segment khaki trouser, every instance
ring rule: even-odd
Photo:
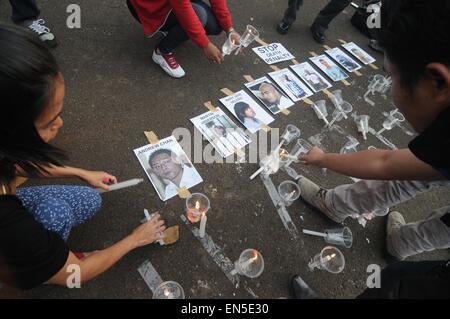
[[[370,181],[362,180],[354,184],[338,186],[328,192],[325,199],[327,206],[339,216],[345,218],[354,216],[379,210],[384,210],[407,201],[426,191],[436,187],[450,186],[450,181],[434,182],[410,181]],[[404,225],[399,231],[394,233],[392,237],[392,242],[394,250],[401,256],[406,257],[427,251],[438,249],[450,248],[450,228],[441,219],[442,216],[450,213],[450,206],[433,211],[428,217],[421,221]]]

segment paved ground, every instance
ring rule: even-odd
[[[67,92],[64,113],[65,126],[56,143],[71,152],[70,165],[111,172],[122,180],[145,175],[131,150],[145,144],[143,130],[154,130],[161,137],[169,136],[175,128],[184,127],[194,131],[188,119],[204,112],[203,101],[221,99],[220,88],[243,89],[243,73],[259,77],[271,70],[249,50],[237,57],[231,57],[221,66],[209,65],[200,52],[191,42],[177,50],[178,59],[188,73],[184,80],[173,80],[162,73],[151,61],[152,41],[144,38],[141,29],[129,14],[123,0],[97,1],[78,0],[82,10],[82,30],[71,30],[65,27],[66,6],[73,1],[40,1],[43,15],[54,28],[61,45],[54,51],[66,76]],[[237,259],[242,250],[252,247],[262,252],[266,263],[265,273],[259,278],[247,283],[260,298],[288,297],[287,281],[293,274],[300,273],[324,298],[352,298],[364,290],[366,278],[366,267],[373,263],[384,266],[388,263],[383,257],[385,219],[369,222],[365,230],[354,221],[345,223],[354,231],[355,241],[352,249],[344,250],[347,265],[343,273],[335,275],[317,271],[310,274],[307,269],[307,260],[324,247],[325,243],[316,238],[304,237],[305,247],[301,249],[298,243],[290,240],[260,180],[249,181],[248,177],[257,169],[257,164],[231,165],[201,165],[197,167],[205,182],[192,190],[206,193],[212,199],[212,208],[208,221],[208,232],[232,260]],[[162,248],[155,245],[133,251],[108,272],[77,290],[54,287],[43,287],[24,293],[2,288],[0,295],[40,298],[151,298],[152,294],[136,270],[148,258],[163,278],[180,282],[185,289],[188,298],[250,298],[246,291],[234,288],[185,226],[181,225],[181,241],[174,246]],[[184,200],[174,199],[162,204],[147,179],[139,187],[118,193],[105,195],[103,208],[97,216],[87,223],[73,230],[69,243],[74,251],[88,251],[108,246],[128,234],[140,222],[143,207],[161,210],[169,225],[180,224],[179,216],[183,213]],[[259,27],[265,41],[281,42],[301,61],[307,60],[310,51],[322,52],[323,48],[311,40],[308,28],[317,12],[327,1],[307,1],[298,21],[287,36],[280,37],[273,28],[283,12],[286,1],[243,1],[229,0],[229,4],[238,31],[250,23]],[[343,89],[345,99],[352,103],[359,114],[372,114],[374,127],[381,127],[381,110],[391,110],[390,103],[379,99],[376,107],[371,107],[362,100],[368,80],[376,71],[364,67],[362,77],[351,76],[349,88],[339,83],[334,87]],[[411,221],[419,220],[433,209],[450,204],[447,190],[429,192],[397,208]],[[320,123],[306,104],[298,103],[289,116],[278,115],[273,126],[283,128],[291,122],[303,130],[303,138],[320,132]],[[334,22],[328,33],[328,45],[335,46],[339,37],[366,46],[367,40],[348,23],[354,9],[349,9]],[[323,229],[334,225],[299,201],[289,209],[298,228]],[[332,173],[324,177],[318,170],[306,169],[305,174],[329,187],[351,181],[347,178]],[[399,146],[405,146],[410,138],[397,128],[388,135]],[[447,258],[448,251],[420,255],[413,260]],[[0,21],[9,21],[9,5],[3,0],[0,5]],[[347,131],[358,136],[351,120],[342,124]],[[382,145],[372,139],[360,147]],[[223,35],[213,40],[219,45],[224,39]],[[326,95],[318,94],[312,100],[324,99]],[[281,181],[287,177],[279,174],[274,180]],[[372,52],[381,66],[382,57]],[[289,66],[288,61],[278,67]]]

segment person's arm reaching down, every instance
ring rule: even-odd
[[[371,150],[345,154],[325,153],[315,146],[307,155],[300,156],[300,160],[304,161],[308,164],[329,169],[338,173],[356,178],[372,180],[444,180],[447,179],[431,166],[417,158],[409,149],[393,150]]]
[[[108,184],[114,184],[118,182],[116,177],[105,172],[97,171],[89,171],[84,169],[65,166],[63,167],[50,166],[46,167],[47,173],[46,175],[43,171],[42,176],[44,178],[57,178],[76,177],[81,179],[87,182],[92,186],[97,188],[101,188],[105,190],[109,190]],[[17,176],[26,177],[31,177],[18,167],[17,166],[16,171]]]
[[[187,34],[188,34],[189,38],[201,48],[202,48],[205,55],[209,61],[217,63],[221,63],[223,60],[223,56],[221,52],[209,39],[198,17],[193,8],[190,0],[169,0],[171,6],[180,24]]]
[[[109,269],[126,254],[135,249],[152,243],[160,238],[160,234],[165,230],[164,221],[160,219],[160,215],[156,214],[151,220],[139,226],[127,237],[106,249],[94,252],[84,259],[80,260],[71,252],[70,252],[66,263],[60,271],[47,282],[51,284],[62,285],[66,285],[68,276],[72,274],[67,271],[69,265],[78,265],[80,268],[81,283],[84,283],[96,277]]]

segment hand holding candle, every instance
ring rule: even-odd
[[[147,221],[148,222],[157,214],[155,213],[154,213],[150,215],[147,209],[144,209],[144,214]],[[161,245],[163,245],[165,244],[163,239],[158,239],[160,240],[155,241]],[[165,235],[163,234],[165,233],[161,232],[160,231],[159,235],[161,238]]]
[[[146,219],[150,218],[150,220],[146,222],[135,228],[131,235],[129,236],[133,243],[133,248],[136,248],[145,246],[155,242],[162,238],[163,234],[166,229],[164,220],[160,219],[160,215],[156,212],[153,216],[149,214],[144,212]]]

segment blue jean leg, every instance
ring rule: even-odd
[[[189,37],[186,32],[179,23],[178,19],[172,11],[164,24],[159,31],[167,32],[167,36],[157,45],[161,53],[165,54],[173,52],[178,46],[189,39]],[[210,6],[209,6],[200,0],[192,0],[192,6],[207,35],[218,35],[223,31],[219,23]]]
[[[101,206],[101,197],[95,190],[89,187],[67,186],[41,186],[37,187],[21,188],[17,190],[17,195],[25,207],[34,217],[39,222],[48,230],[56,232],[66,241],[72,228],[86,221],[98,212]]]

